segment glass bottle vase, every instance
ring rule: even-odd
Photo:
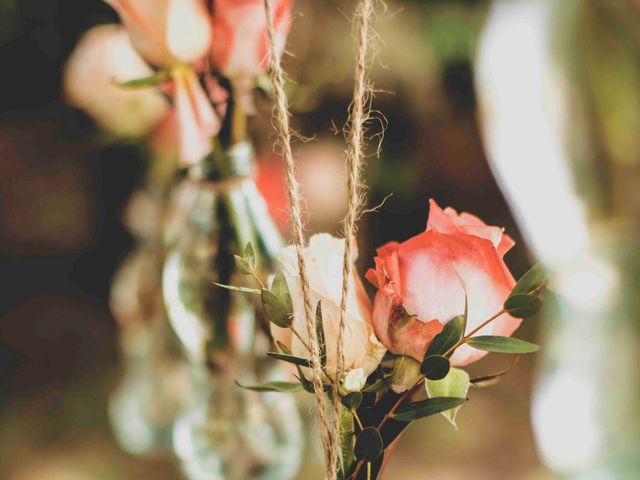
[[[241,142],[224,149],[218,144],[209,156],[192,168],[180,187],[190,200],[185,219],[174,244],[167,253],[163,273],[163,293],[170,323],[191,365],[191,381],[197,393],[194,400],[177,421],[173,432],[174,450],[188,479],[286,480],[293,477],[298,469],[303,447],[300,419],[294,397],[253,392],[240,388],[235,382],[253,385],[278,374],[278,367],[255,353],[268,351],[269,345],[265,331],[267,326],[258,314],[260,296],[229,290],[218,285],[229,285],[259,288],[255,279],[237,272],[234,255],[242,255],[247,244],[251,243],[256,259],[256,276],[264,280],[273,271],[276,256],[282,248],[282,240],[252,177],[253,151],[250,142]]]

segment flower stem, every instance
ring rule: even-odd
[[[400,397],[392,407],[385,415],[377,427],[377,429],[379,432],[385,424],[391,417],[397,409],[408,397],[412,396],[424,380],[424,377],[420,377],[416,383],[413,386],[400,396]],[[359,472],[364,465],[364,461],[360,460],[358,463],[351,478],[356,479]],[[368,479],[370,472],[370,463],[367,464],[368,472]]]
[[[493,316],[474,329],[468,334],[463,337],[463,340],[467,340],[466,339],[471,337],[481,329],[488,324],[506,312],[503,308],[502,310],[497,313]]]
[[[311,348],[307,341],[304,340],[304,339],[297,330],[292,326],[294,325],[290,325],[289,327],[292,332],[298,339],[300,341],[307,351],[311,353]]]
[[[351,412],[358,425],[361,430],[365,430],[364,429],[363,425],[355,409],[351,409]]]
[[[297,330],[292,326],[294,325],[290,325],[289,328],[302,344],[306,350],[310,353],[312,352],[311,347],[308,342],[304,340],[304,339]],[[324,375],[329,385],[333,385],[333,381],[327,372],[325,367],[323,365],[321,368]]]
[[[261,289],[265,290],[266,288],[264,284],[260,279],[255,272],[251,272],[251,275],[256,281],[260,287]]]
[[[487,325],[491,322],[507,312],[503,309],[497,313],[484,322],[480,325],[471,331],[469,334],[465,335],[448,350],[444,355],[445,357],[449,355],[455,351],[458,347],[465,343],[467,339],[471,337],[476,333]]]

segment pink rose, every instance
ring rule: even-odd
[[[218,133],[221,126],[221,119],[216,113],[207,94],[203,88],[196,73],[190,69],[177,69],[172,72],[173,86],[172,98],[174,98],[175,112],[178,130],[180,158],[182,166],[188,166],[193,165],[201,160],[212,150],[212,138]]]
[[[369,270],[366,277],[378,290],[374,303],[373,322],[377,337],[392,353],[410,356],[421,362],[430,343],[451,318],[464,313],[464,283],[468,297],[467,333],[501,310],[515,283],[502,257],[515,243],[500,227],[488,226],[478,218],[467,213],[459,214],[451,208],[443,210],[431,199],[427,230],[403,243],[391,242],[378,249],[374,269]],[[510,336],[517,328],[522,320],[504,314],[478,331],[479,335],[493,335]],[[451,364],[458,366],[468,365],[482,357],[487,353],[462,344],[451,357]],[[401,310],[402,306],[408,313],[417,317],[415,321],[399,323]]]
[[[128,30],[132,43],[141,56],[154,66],[168,68],[183,64],[196,62],[205,56],[210,47],[211,37],[211,27],[209,13],[203,0],[106,0],[118,13]]]
[[[268,66],[268,43],[266,19],[263,0],[214,0],[213,21],[213,37],[211,55],[213,65],[224,75],[232,79],[252,77],[264,72]],[[281,53],[284,48],[289,29],[292,0],[273,0],[274,28],[278,50]]]

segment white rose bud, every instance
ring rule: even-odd
[[[366,384],[367,376],[362,368],[357,368],[349,371],[343,374],[340,386],[341,394],[346,395],[350,393],[357,392],[361,391]]]
[[[344,241],[327,234],[319,234],[311,237],[308,246],[304,250],[312,304],[316,306],[321,300],[327,356],[326,368],[330,375],[335,377],[336,363],[336,349],[340,319],[339,307],[342,293]],[[365,378],[377,368],[386,350],[376,337],[372,326],[371,315],[372,307],[363,285],[354,267],[349,280],[349,290],[345,315],[345,326],[343,337],[344,371],[348,372],[358,368],[361,374]],[[295,246],[289,246],[284,249],[280,259],[283,273],[285,277],[291,294],[294,310],[293,327],[308,342],[306,323]],[[285,345],[294,355],[306,358],[310,355],[303,345],[289,330],[272,325],[273,338]],[[352,262],[357,258],[357,251],[353,252]]]

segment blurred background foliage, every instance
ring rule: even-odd
[[[148,160],[144,148],[131,143],[107,142],[88,117],[66,105],[62,90],[62,66],[81,34],[92,25],[118,21],[114,12],[101,0],[0,0],[0,285],[0,478],[15,480],[180,478],[170,459],[135,459],[120,451],[111,434],[106,413],[107,396],[118,375],[117,330],[108,308],[109,285],[117,266],[134,244],[122,221],[124,207],[135,188],[140,185]],[[379,8],[377,53],[372,69],[378,122],[371,123],[371,136],[383,134],[380,159],[372,155],[367,171],[371,207],[393,194],[378,210],[362,219],[360,267],[370,267],[373,249],[388,240],[403,240],[425,228],[428,196],[442,204],[476,213],[490,224],[504,225],[518,243],[506,260],[517,278],[529,265],[526,247],[488,168],[476,118],[473,58],[489,2],[481,0],[394,0]],[[474,398],[459,415],[459,431],[453,431],[444,419],[435,418],[416,426],[405,436],[387,475],[411,479],[546,479],[547,473],[538,461],[529,422],[529,401],[535,358],[523,359],[508,378],[492,390],[474,392]],[[295,15],[285,67],[294,83],[290,89],[296,129],[313,141],[295,145],[298,154],[312,164],[329,155],[337,159],[342,148],[334,127],[343,125],[351,96],[353,66],[350,17],[352,3],[335,0],[295,0]],[[638,95],[638,89],[622,92],[608,87],[595,97],[596,107],[624,122],[629,95]],[[268,100],[262,99],[251,129],[259,151],[267,158],[272,144]],[[615,75],[625,75],[627,62],[638,62],[638,56],[626,59],[611,57],[612,70],[593,68],[593,75],[615,83]],[[614,158],[620,149],[637,149],[638,133],[619,138],[617,129],[605,132]],[[615,37],[603,32],[585,37],[593,48],[608,48],[605,40]],[[334,217],[312,222],[310,228],[336,230],[340,207]],[[322,191],[331,193],[334,185],[317,182],[318,169],[309,172],[322,205]],[[504,366],[505,358],[487,358],[478,368],[487,371]],[[521,337],[535,338],[535,326],[526,324]]]

